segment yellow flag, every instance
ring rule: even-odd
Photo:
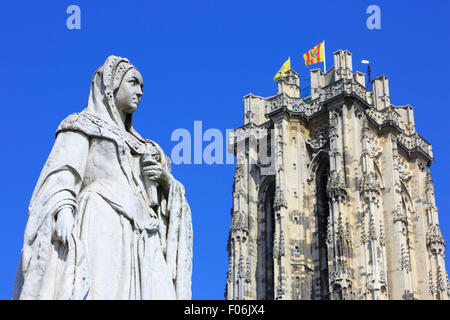
[[[282,66],[279,70],[275,76],[273,80],[274,81],[280,77],[285,77],[286,75],[285,73],[289,70],[291,69],[290,62],[290,57],[285,61]]]

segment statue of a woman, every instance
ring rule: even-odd
[[[132,128],[132,116],[142,97],[143,81],[139,71],[125,58],[110,56],[95,73],[92,79],[88,106],[82,112],[68,116],[57,129],[55,143],[36,185],[29,207],[29,216],[25,232],[23,248],[14,286],[13,299],[191,299],[192,248],[192,226],[190,209],[184,195],[184,187],[170,175],[170,159],[155,142],[143,138]]]

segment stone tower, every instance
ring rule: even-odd
[[[324,74],[320,69],[311,70],[310,96],[300,97],[299,75],[292,70],[278,80],[278,94],[265,98],[250,94],[244,97],[244,125],[234,130],[230,136],[229,151],[236,155],[237,161],[234,180],[232,216],[228,244],[229,261],[225,298],[233,299],[449,299],[448,279],[444,259],[444,242],[439,225],[433,185],[429,168],[433,161],[432,147],[415,129],[413,111],[411,105],[393,106],[391,102],[387,76],[380,76],[372,81],[373,92],[365,87],[365,74],[352,70],[352,57],[351,52],[340,50],[334,53],[334,66]]]

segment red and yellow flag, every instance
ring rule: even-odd
[[[313,48],[303,55],[305,62],[306,66],[324,61],[325,54],[324,49],[324,40],[323,42],[319,44]]]

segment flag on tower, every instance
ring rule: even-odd
[[[284,77],[286,76],[286,72],[291,69],[290,62],[290,57],[285,61],[282,66],[279,70],[275,76],[273,80],[274,81],[280,77]]]
[[[317,45],[313,48],[303,55],[305,61],[305,65],[307,66],[313,64],[326,61],[325,60],[325,51],[324,49],[325,45],[324,40],[323,42]]]

